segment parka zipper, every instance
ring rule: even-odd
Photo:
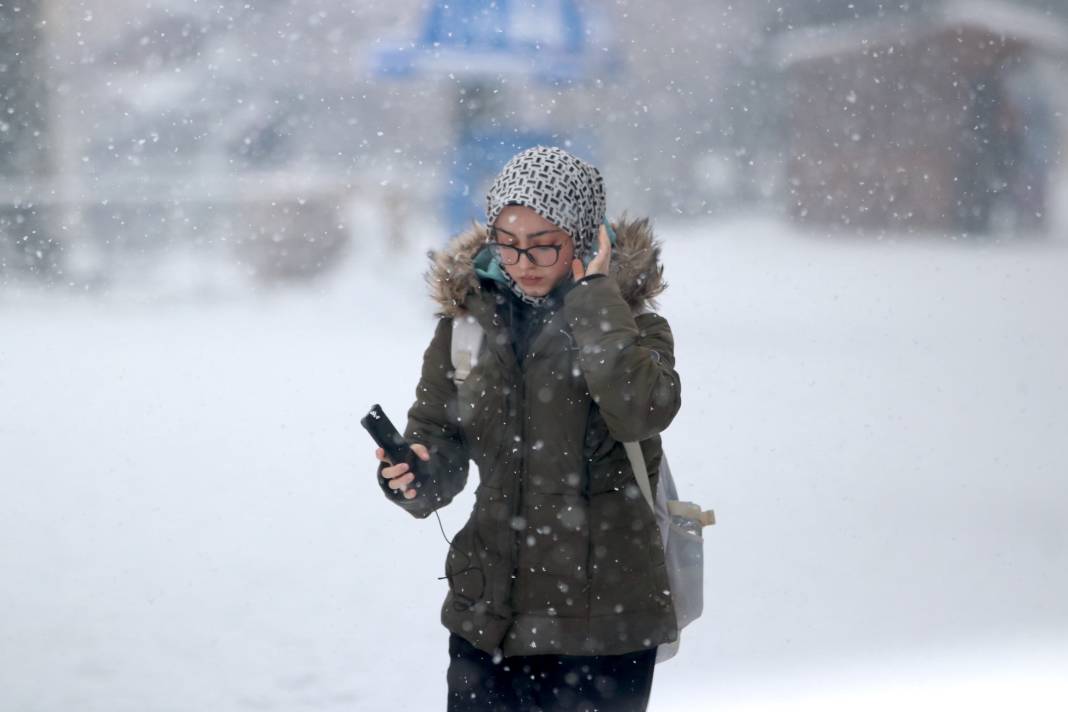
[[[526,522],[522,515],[523,509],[524,481],[527,475],[527,469],[528,463],[526,453],[527,423],[527,417],[525,405],[526,397],[526,375],[524,367],[519,366],[519,378],[520,386],[518,390],[517,413],[520,419],[520,442],[518,443],[520,460],[519,477],[517,478],[512,516],[509,526],[513,529],[513,561],[512,582],[513,604],[519,576],[519,561]]]
[[[516,589],[519,579],[519,562],[528,520],[523,516],[524,498],[524,483],[528,475],[529,462],[527,457],[528,417],[526,406],[527,385],[526,380],[526,365],[534,354],[528,352],[523,354],[522,360],[517,359],[517,370],[519,378],[517,413],[520,419],[520,439],[519,443],[520,461],[519,476],[516,484],[512,518],[509,524],[514,533],[513,544],[512,600],[514,611],[516,600]],[[533,346],[533,338],[530,345]]]

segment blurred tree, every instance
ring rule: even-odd
[[[0,175],[24,175],[38,173],[45,169],[47,163],[40,138],[44,134],[46,111],[45,84],[42,80],[40,58],[39,9],[37,3],[14,4],[0,2]]]
[[[55,264],[54,244],[48,239],[47,218],[40,206],[36,205],[33,186],[49,169],[47,112],[48,100],[43,68],[43,46],[41,9],[38,3],[13,4],[0,2],[0,273],[21,270],[50,272]]]

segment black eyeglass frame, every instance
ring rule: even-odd
[[[490,227],[488,231],[490,239],[487,245],[499,259],[502,264],[508,266],[518,264],[524,255],[536,266],[543,267],[551,267],[559,262],[560,253],[566,243],[550,245],[536,245],[526,248],[522,248],[498,242],[496,238],[498,232],[495,227]],[[552,250],[554,254],[551,262],[543,264],[534,257],[538,254],[547,254],[547,250]],[[506,259],[505,254],[510,255],[514,252],[514,259]]]

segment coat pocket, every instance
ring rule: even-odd
[[[609,615],[636,611],[661,610],[667,586],[660,532],[654,516],[640,496],[632,497],[622,492],[608,492],[591,498],[590,536],[591,550],[590,572],[592,581],[590,607],[592,616]]]
[[[452,597],[452,604],[461,612],[472,608],[484,597],[486,586],[485,573],[482,564],[482,550],[474,521],[470,519],[461,530],[453,537],[445,563],[445,575]]]

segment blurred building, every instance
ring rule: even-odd
[[[926,229],[982,234],[998,223],[1015,230],[1043,230],[1048,212],[1047,184],[1056,151],[1058,120],[1051,95],[1060,85],[1043,76],[1043,61],[1068,54],[1068,30],[1046,13],[1003,2],[957,0],[926,5],[922,12],[859,19],[784,33],[773,46],[785,75],[787,130],[786,180],[790,214],[800,222],[874,229]]]
[[[610,212],[684,218],[719,213],[771,197],[778,184],[781,142],[763,141],[769,95],[762,50],[772,6],[719,0],[678,0],[668,5],[631,0],[518,3],[512,35],[534,38],[545,21],[531,8],[572,6],[589,18],[600,14],[611,28],[621,71],[592,72],[580,83],[561,73],[534,81],[498,67],[474,86],[453,71],[427,72],[400,83],[374,70],[373,57],[408,49],[428,3],[423,0],[359,3],[342,0],[216,0],[205,4],[176,0],[80,0],[77,13],[59,0],[0,6],[0,94],[20,122],[0,134],[0,240],[0,258],[17,250],[0,280],[47,268],[47,282],[90,287],[142,276],[151,284],[153,268],[170,260],[215,260],[267,279],[316,274],[335,262],[343,244],[395,241],[406,233],[405,220],[441,225],[443,186],[459,184],[476,198],[488,188],[484,176],[467,184],[455,148],[457,122],[497,140],[503,151],[490,157],[490,170],[504,161],[516,136],[560,143],[594,158],[606,179]],[[608,48],[595,31],[582,37],[591,54]],[[480,4],[466,0],[449,8]]]

